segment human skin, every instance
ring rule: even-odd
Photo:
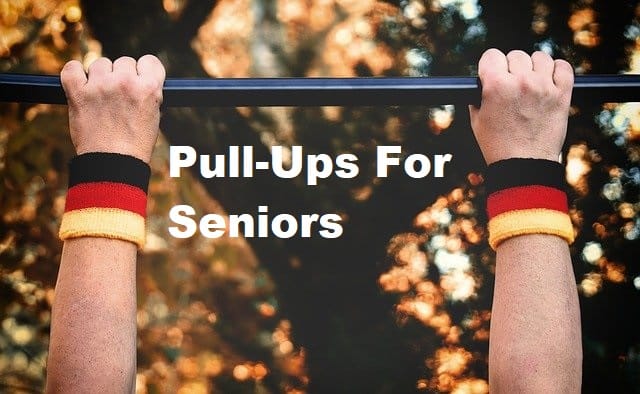
[[[131,392],[135,389],[136,357],[136,245],[130,242],[106,238],[85,237],[67,240],[64,244],[52,313],[51,337],[49,350],[46,391],[50,393],[118,393]],[[148,163],[158,135],[160,105],[165,71],[159,60],[153,56],[146,55],[137,60],[125,56],[112,62],[105,58],[98,59],[89,68],[87,76],[79,62],[73,61],[66,64],[61,73],[61,79],[68,99],[70,135],[77,153],[110,152],[132,155]]]
[[[579,393],[581,385],[582,359],[580,317],[577,290],[567,243],[558,236],[539,234],[527,234],[507,239],[496,248],[495,284],[490,333],[489,362],[489,378],[491,393]],[[479,74],[482,84],[481,108],[469,107],[472,128],[487,164],[510,158],[532,158],[558,161],[566,134],[574,71],[566,61],[553,59],[543,52],[536,52],[530,56],[521,51],[513,51],[505,55],[494,48],[484,53],[479,62]]]
[[[568,393],[580,391],[582,352],[577,292],[566,242],[554,235],[521,235],[504,241],[497,248],[496,283],[492,315],[489,362],[490,385],[493,393]],[[54,301],[48,364],[47,392],[101,393],[132,392],[135,387],[136,357],[136,246],[130,242],[101,238],[86,237],[67,240],[64,246]],[[573,77],[572,69],[566,62],[553,60],[539,51],[530,56],[520,51],[511,52],[506,56],[493,48],[483,55],[478,66],[483,88],[482,107],[470,107],[472,127],[487,163],[514,157],[528,157],[557,160],[565,137]],[[104,57],[93,63],[86,77],[80,62],[69,62],[60,76],[69,102],[69,121],[71,138],[78,154],[99,151],[132,155],[148,163],[157,138],[164,69],[156,57],[144,56],[136,62],[133,58],[121,58],[112,63]]]

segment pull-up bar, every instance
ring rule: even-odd
[[[166,79],[163,90],[164,106],[175,107],[198,106],[226,107],[247,106],[309,106],[332,105],[362,106],[377,105],[405,105],[476,104],[480,102],[480,88],[478,77],[373,77],[369,78],[270,78]],[[611,102],[640,101],[640,75],[577,75],[575,79],[573,95],[574,102],[590,101]],[[0,74],[0,101],[60,104],[66,104],[66,99],[58,76],[18,74]]]

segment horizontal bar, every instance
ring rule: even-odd
[[[166,79],[163,90],[164,106],[173,107],[201,106],[224,107],[255,106],[309,106],[332,105],[358,106],[389,105],[477,104],[480,100],[480,90],[478,77],[372,77],[368,78],[236,78],[198,79]],[[18,102],[66,104],[66,99],[58,76],[0,73],[0,102]],[[598,102],[615,102],[640,101],[640,75],[579,75],[575,77],[573,96],[575,102],[593,101]]]

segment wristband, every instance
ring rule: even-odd
[[[148,164],[134,157],[115,153],[92,152],[77,156],[69,162],[69,188],[59,234],[60,239],[64,240],[81,237],[100,237],[130,241],[142,248],[145,242],[145,226],[147,193],[150,171]]]
[[[513,158],[490,164],[487,171],[487,206],[489,237],[489,244],[495,250],[502,241],[515,236],[527,234],[547,234],[559,236],[569,243],[574,241],[574,231],[568,212],[568,206],[567,197],[564,191],[564,168],[560,163],[548,160],[536,159]]]

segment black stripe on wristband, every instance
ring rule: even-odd
[[[496,162],[489,165],[486,174],[486,186],[488,196],[497,191],[515,187],[533,185],[539,185],[551,187],[561,190],[565,190],[565,167],[560,163],[553,161],[541,159],[523,158],[513,158]]]
[[[150,175],[150,168],[148,164],[139,159],[132,156],[114,153],[100,152],[91,152],[74,157],[69,164],[69,188],[82,183],[97,182],[110,182],[127,184],[141,189],[147,194]]]

